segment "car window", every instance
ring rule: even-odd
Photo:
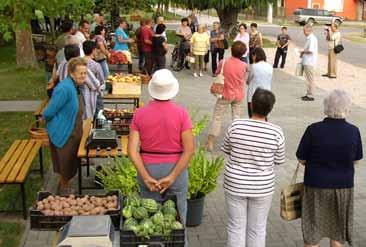
[[[295,10],[293,14],[296,15],[301,15],[301,10]]]
[[[324,16],[331,16],[331,14],[328,10],[324,10]]]
[[[304,12],[304,15],[317,16],[318,14],[316,9],[306,9],[306,12],[304,9],[305,14]]]

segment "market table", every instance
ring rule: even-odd
[[[104,96],[103,95],[103,100],[104,104],[113,104],[117,107],[118,104],[130,104],[134,105],[135,108],[138,108],[140,103],[140,94],[108,94]]]
[[[96,189],[94,188],[82,187],[82,166],[87,164],[87,176],[89,176],[89,167],[90,163],[89,162],[90,158],[112,158],[120,156],[127,156],[128,135],[118,136],[117,144],[118,142],[118,147],[110,149],[87,149],[86,144],[92,128],[93,128],[93,124],[92,119],[88,119],[83,121],[83,133],[81,141],[79,147],[77,155],[80,158],[86,158],[86,164],[80,164],[78,170],[78,180],[79,194],[82,194],[82,189]]]

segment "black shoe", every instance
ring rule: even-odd
[[[329,76],[330,79],[336,79],[338,77],[334,76]]]
[[[312,97],[310,97],[306,95],[306,96],[301,97],[302,100],[305,101],[314,101],[314,98]]]
[[[217,77],[217,75],[216,74],[212,74],[212,77]]]
[[[329,75],[328,74],[324,74],[321,76],[325,77],[329,77]]]

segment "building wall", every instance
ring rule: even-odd
[[[309,2],[313,8],[321,8],[321,9],[325,7],[325,1],[333,1],[331,0],[308,0],[296,0],[286,0],[285,4],[286,14],[288,17],[292,16],[295,9],[300,8],[307,8]],[[343,4],[344,4],[342,12],[336,12],[336,14],[342,17],[347,20],[356,20],[357,18],[357,0],[343,0]]]
[[[307,6],[308,0],[286,0],[285,5],[286,12],[286,16],[288,16],[288,17],[292,16],[295,9],[300,8],[306,8]]]

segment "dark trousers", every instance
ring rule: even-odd
[[[273,68],[278,68],[279,61],[282,56],[281,63],[280,67],[283,68],[284,68],[286,61],[287,53],[288,49],[277,48],[276,52],[275,57]]]
[[[252,111],[251,102],[248,102],[248,115],[250,119],[252,116]]]
[[[217,57],[220,62],[224,57],[224,54],[225,50],[221,48],[216,48],[211,52],[212,56],[212,62],[211,60],[212,66],[212,73],[215,74],[217,69]]]
[[[253,62],[252,55],[255,48],[254,46],[253,48],[249,48],[249,63],[252,64],[253,64]]]
[[[205,64],[209,63],[209,59],[210,51],[207,51],[207,52],[204,57],[204,62]]]
[[[154,71],[154,72],[158,70],[166,68],[166,59],[165,55],[153,55]]]
[[[150,75],[152,74],[153,62],[152,52],[144,52],[145,63],[144,66],[145,71]]]
[[[139,49],[139,60],[138,65],[140,70],[142,70],[144,67],[144,52],[141,50],[143,49]]]

